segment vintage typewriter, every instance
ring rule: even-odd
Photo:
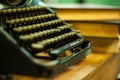
[[[80,33],[72,28],[72,25],[69,24],[57,17],[56,13],[39,0],[4,0],[6,1],[1,1],[0,6],[0,57],[0,72],[3,73],[17,74],[33,76],[41,76],[45,77],[57,75],[59,73],[63,71],[70,66],[78,62],[91,52],[91,45],[90,41],[84,39],[84,37],[80,35]]]

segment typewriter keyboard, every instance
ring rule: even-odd
[[[29,51],[33,56],[38,57],[38,52],[39,53],[41,53],[42,55],[39,55],[39,57],[45,58],[45,59],[49,57],[49,59],[55,59],[62,56],[62,57],[66,55],[65,52],[65,50],[69,49],[71,47],[75,47],[73,46],[78,45],[83,42],[84,39],[78,34],[78,31],[76,31],[71,28],[73,26],[71,25],[66,23],[62,20],[57,17],[55,13],[51,12],[47,7],[43,6],[35,6],[31,7],[17,8],[12,9],[2,10],[0,12],[0,23],[1,25],[5,25],[5,30],[19,43],[17,44],[23,47]],[[44,52],[45,54],[44,56],[42,53]],[[46,57],[46,52],[47,52],[47,56]]]
[[[73,30],[72,25],[67,23],[59,18],[53,10],[48,7],[39,0],[27,0],[32,2],[28,3],[24,3],[27,5],[20,6],[16,6],[1,4],[4,6],[3,7],[0,11],[0,52],[4,52],[4,53],[0,55],[0,63],[2,66],[2,72],[13,74],[18,74],[34,76],[40,76],[44,77],[49,76],[54,76],[63,71],[70,66],[78,62],[91,52],[91,45],[90,41],[86,40],[85,39],[84,37],[80,35],[80,31],[78,30]]]

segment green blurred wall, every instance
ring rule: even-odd
[[[58,0],[59,3],[77,3],[77,0]]]
[[[84,3],[89,3],[98,4],[109,5],[116,6],[120,7],[120,0],[83,0]],[[78,0],[43,0],[44,2],[49,3],[78,3],[80,1]]]
[[[46,3],[77,3],[79,1],[77,0],[42,0]]]
[[[106,5],[119,6],[120,8],[120,0],[84,0],[85,3],[93,3]],[[58,3],[76,3],[80,0],[58,0]]]
[[[85,0],[86,3],[94,3],[107,5],[118,6],[120,6],[120,0]]]

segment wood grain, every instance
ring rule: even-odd
[[[72,66],[65,71],[60,74],[59,75],[55,77],[50,79],[48,78],[38,78],[26,76],[14,75],[14,80],[115,80],[116,75],[117,71],[117,64],[118,60],[117,56],[120,54],[101,53],[103,54],[99,53],[92,53],[89,55],[84,59],[75,65]]]

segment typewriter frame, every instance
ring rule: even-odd
[[[19,45],[15,39],[5,30],[3,26],[0,26],[0,54],[1,52],[0,59],[0,64],[2,65],[1,67],[2,71],[0,72],[4,73],[8,73],[17,74],[33,76],[40,77],[38,76],[47,77],[45,76],[50,77],[54,76],[63,71],[70,66],[78,62],[82,59],[86,57],[87,54],[91,52],[91,44],[90,42],[85,40],[83,44],[83,46],[84,46],[82,50],[78,50],[80,51],[74,53],[70,56],[62,60],[56,59],[58,60],[53,60],[47,63],[43,63],[38,60],[40,59],[35,58],[32,54],[23,47]],[[54,12],[52,10],[48,8],[52,13]],[[39,5],[41,4],[37,4],[35,5]],[[40,3],[44,4],[41,2],[40,2]],[[33,3],[30,4],[33,5]],[[79,46],[80,45],[76,46],[79,47]]]

